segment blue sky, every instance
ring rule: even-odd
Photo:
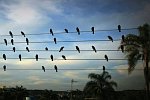
[[[48,33],[50,28],[52,28],[54,32],[63,32],[66,27],[70,32],[75,31],[76,27],[79,27],[81,31],[88,30],[90,31],[91,27],[94,26],[95,30],[104,29],[116,29],[119,24],[124,28],[130,28],[137,27],[145,23],[150,23],[150,1],[146,0],[92,0],[0,0],[0,35],[9,35],[9,30],[15,35],[20,35],[22,30],[26,34]],[[102,61],[74,61],[65,60],[67,61],[59,60],[52,61],[48,60],[43,60],[35,61],[34,59],[26,60],[19,61],[19,59],[7,59],[6,61],[2,59],[0,64],[1,68],[0,73],[0,85],[13,86],[18,85],[22,85],[29,89],[42,89],[65,90],[70,90],[70,85],[71,79],[77,80],[78,82],[73,84],[73,88],[82,90],[85,84],[88,80],[88,74],[92,72],[99,73],[102,71],[96,70],[79,70],[75,71],[71,70],[59,70],[65,68],[73,69],[84,68],[102,68],[103,64],[108,68],[114,68],[117,70],[109,71],[113,78],[118,84],[117,90],[128,89],[144,89],[144,82],[143,71],[135,71],[130,75],[128,75],[127,71],[118,70],[116,69],[123,68],[128,68],[127,61],[108,61],[110,62]],[[49,58],[52,53],[56,59],[61,57],[61,55],[65,55],[66,57],[71,59],[86,58],[96,58],[103,59],[105,54],[107,54],[109,58],[123,58],[124,56],[121,52],[117,51],[112,52],[100,51],[96,53],[87,51],[79,53],[75,51],[70,52],[62,51],[61,53],[57,52],[43,51],[33,51],[29,52],[24,51],[20,52],[20,51],[15,52],[9,51],[0,51],[1,58],[4,53],[10,58],[14,57],[17,58],[20,53],[24,57],[35,57],[35,54],[37,54],[41,57]],[[90,40],[99,39],[106,40],[108,35],[110,35],[115,39],[121,38],[121,35],[131,33],[137,33],[137,30],[131,30],[129,31],[123,31],[120,33],[117,31],[97,32],[93,35],[92,33],[81,33],[81,35],[73,34],[54,34],[54,36],[49,34],[45,35],[39,35],[33,36],[27,35],[30,41],[51,41],[55,37],[58,41],[83,40]],[[109,41],[101,42],[95,42],[73,43],[56,43],[34,44],[30,43],[28,47],[31,49],[41,50],[47,47],[51,50],[58,49],[62,46],[64,46],[66,50],[75,50],[75,46],[79,46],[81,50],[91,50],[91,46],[94,45],[97,50],[106,49],[117,49],[119,45],[120,41],[114,41],[113,43]],[[13,46],[10,44],[6,45],[2,44],[0,50],[11,50],[15,46],[19,50],[25,50],[26,44],[16,44]],[[53,70],[46,70],[45,74],[42,70],[9,70],[9,68],[14,69],[41,69],[41,66],[45,66],[46,69],[52,69],[54,65],[58,66],[58,74]],[[14,41],[22,42],[26,39],[22,36],[14,36]],[[0,42],[3,43],[6,38],[9,42],[12,37],[9,36],[0,36]],[[8,70],[4,72],[2,68],[4,64],[7,66]],[[139,62],[136,67],[141,68],[143,64]]]

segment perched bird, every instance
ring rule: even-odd
[[[51,30],[50,28],[50,34],[51,32],[52,36],[54,35],[53,32],[52,28]]]
[[[55,37],[54,40],[55,44],[57,44],[56,39]]]
[[[12,39],[13,37],[13,35],[11,31],[9,31],[9,33],[11,37]]]
[[[107,62],[108,62],[108,56],[106,55],[104,56]]]
[[[42,69],[45,73],[45,68],[46,67],[42,66]]]
[[[6,60],[6,56],[7,55],[3,54],[3,59]]]
[[[25,37],[25,33],[22,31],[21,30],[21,34]]]
[[[120,47],[122,52],[124,52],[124,46],[122,44]]]
[[[29,45],[29,41],[27,37],[26,40],[27,45]]]
[[[36,61],[38,61],[38,54],[36,54],[35,59],[36,57]]]
[[[28,47],[27,46],[26,49],[29,53],[30,51]]]
[[[13,49],[14,53],[16,51],[14,46]]]
[[[65,46],[62,46],[59,51],[59,52],[63,51],[64,47]]]
[[[107,36],[109,37],[107,38],[113,42],[113,38],[111,36]]]
[[[121,25],[118,25],[118,31],[121,32]]]
[[[57,66],[55,64],[54,66],[54,70],[55,69],[57,73],[58,71]]]
[[[4,41],[7,47],[7,40],[5,38]]]
[[[14,45],[14,41],[15,40],[11,39],[11,44]]]
[[[126,41],[125,40],[125,36],[123,34],[122,36],[122,42]]]
[[[19,58],[21,62],[21,54],[19,54]]]
[[[68,29],[64,29],[66,33],[68,33]]]
[[[95,47],[93,45],[92,48],[95,52],[96,54],[97,51]]]
[[[48,51],[48,48],[46,46],[45,50]]]
[[[77,26],[76,30],[78,34],[79,35],[80,35],[80,31],[78,27]]]
[[[66,59],[66,58],[63,54],[62,57],[65,61]]]
[[[53,55],[50,56],[50,57],[53,62]]]
[[[103,71],[105,71],[105,66],[103,66]]]
[[[91,28],[91,29],[94,35],[94,27]]]
[[[80,53],[80,50],[78,46],[76,46],[76,50]]]
[[[4,71],[6,71],[6,65],[3,66]]]

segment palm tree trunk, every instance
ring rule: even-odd
[[[148,62],[149,64],[148,60],[149,62],[148,57],[148,51],[147,53],[145,63],[146,63],[145,72],[144,72],[146,84],[146,88],[147,92],[146,90],[147,100],[149,100],[149,66]]]

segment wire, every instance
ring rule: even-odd
[[[55,32],[52,34],[64,34],[64,33],[68,34],[68,33],[74,34],[78,33],[75,31],[73,32],[67,32],[69,33],[64,32]],[[106,30],[94,30],[94,32],[107,31],[117,31],[119,29],[110,29]],[[27,35],[50,35],[50,33],[37,33],[39,34],[35,33],[37,34],[24,34]],[[123,29],[120,30],[130,30],[139,29],[137,28],[127,28]],[[85,31],[80,31],[80,33],[92,33],[92,31],[87,31],[89,30]],[[11,36],[9,35],[0,35],[1,37],[6,36]],[[20,34],[21,35],[12,35],[15,36],[24,36]]]

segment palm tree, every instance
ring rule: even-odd
[[[138,29],[139,33],[137,35],[135,34],[129,34],[123,37],[121,42],[119,48],[123,49],[121,50],[127,55],[125,56],[128,60],[128,66],[129,64],[128,70],[129,74],[133,71],[139,59],[142,59],[144,63],[144,72],[145,80],[147,91],[147,99],[150,100],[148,99],[149,97],[149,80],[148,78],[149,74],[149,70],[150,54],[149,52],[150,48],[150,26],[147,24],[142,25],[144,26],[139,26]]]
[[[101,97],[102,98],[105,100],[106,100],[108,96],[105,96],[109,94],[107,93],[114,91],[114,86],[117,87],[117,83],[111,80],[111,76],[108,72],[104,71],[102,72],[104,73],[100,74],[90,73],[88,76],[89,79],[90,77],[91,81],[87,82],[84,88],[85,95],[86,94],[90,95],[89,94],[93,97],[93,96],[99,98]]]

